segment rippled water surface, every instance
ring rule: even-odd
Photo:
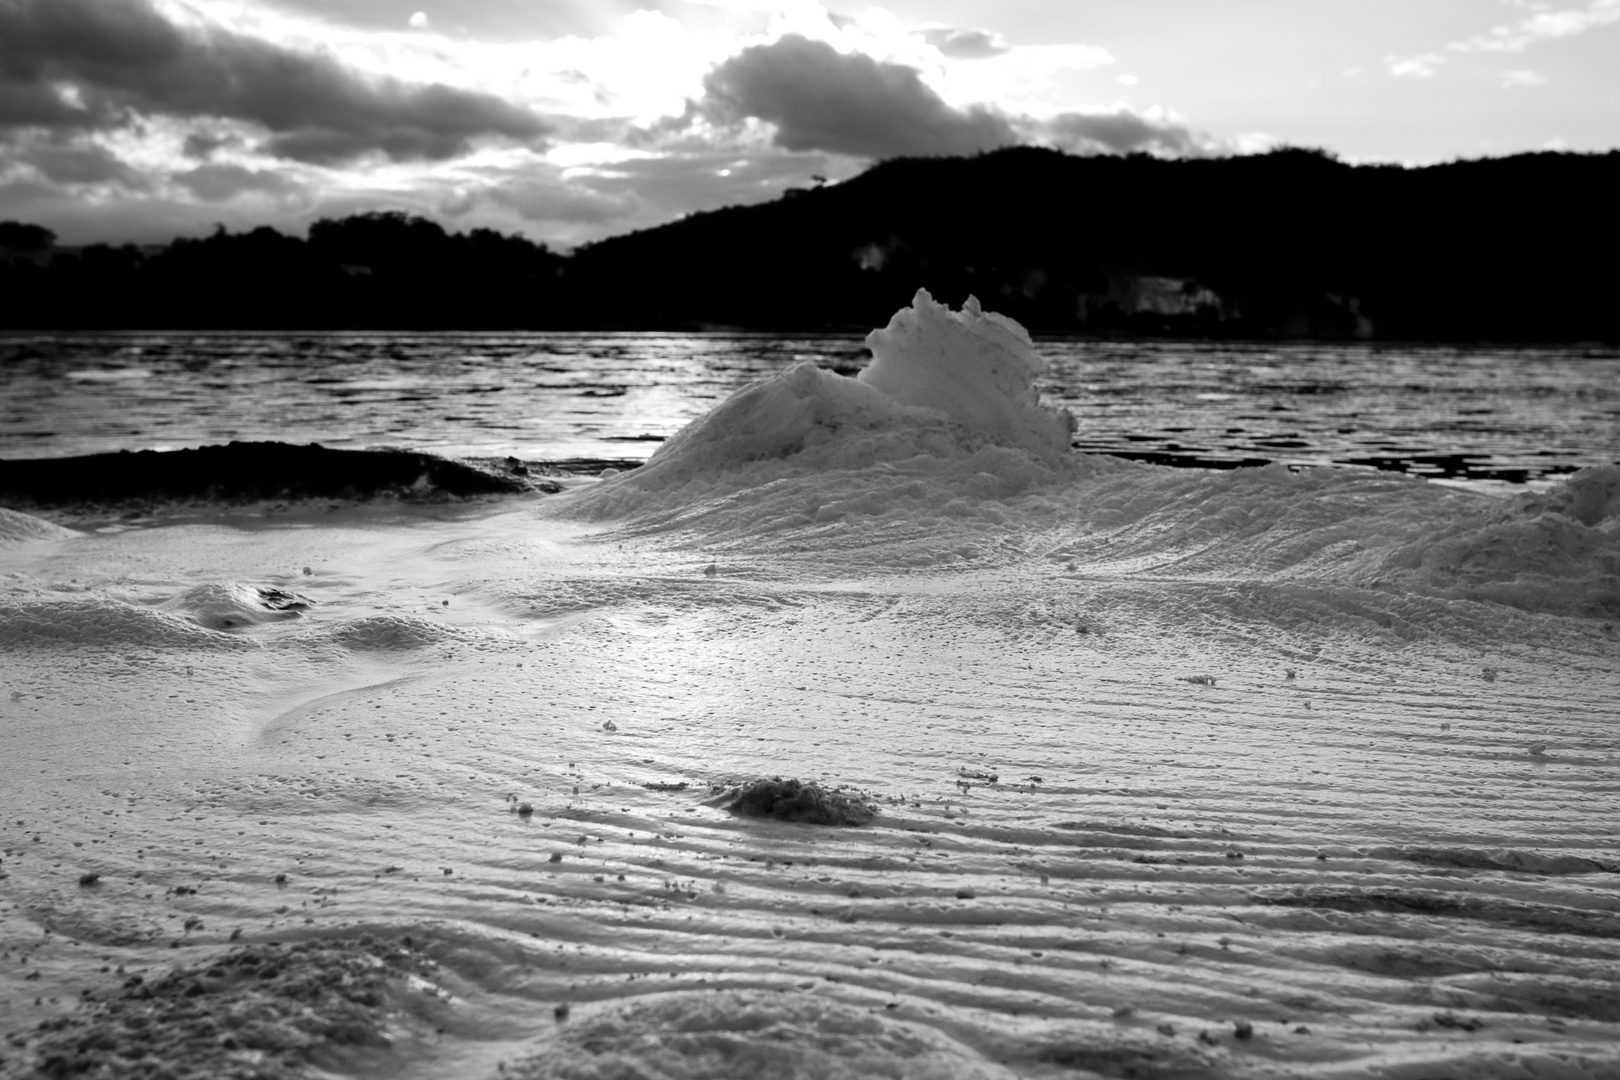
[[[758,335],[356,335],[141,335],[0,337],[0,458],[67,456],[116,449],[175,448],[245,440],[317,441],[335,447],[405,446],[454,454],[540,459],[643,459],[666,437],[744,384],[803,358],[850,373],[868,358],[859,337],[788,338]],[[1312,345],[1079,342],[1056,340],[1038,346],[1052,366],[1041,390],[1078,415],[1078,447],[1173,463],[1224,465],[1242,462],[1349,463],[1432,476],[1522,482],[1620,459],[1620,355],[1600,350]]]

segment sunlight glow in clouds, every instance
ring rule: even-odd
[[[1365,110],[1346,130],[1398,134],[1415,114],[1407,95],[1464,78],[1463,62],[1539,50],[1577,49],[1620,25],[1620,0],[1561,7],[1515,0],[1464,0],[1474,14],[1450,23],[1392,0],[1366,0],[1334,27],[1243,0],[1215,12],[1194,0],[1163,0],[1152,16],[1123,0],[1098,0],[1081,11],[976,0],[845,8],[800,0],[560,0],[540,6],[512,0],[451,0],[416,11],[387,0],[0,0],[0,217],[39,221],[72,240],[162,240],[177,232],[269,224],[296,231],[319,215],[389,207],[437,216],[453,227],[486,225],[568,244],[658,223],[694,210],[771,198],[818,175],[841,180],[881,157],[976,152],[1023,142],[1083,153],[1209,154],[1260,151],[1283,140],[1339,148],[1300,111],[1315,100],[1323,116]],[[1570,97],[1597,102],[1590,62],[1577,77],[1540,50],[1535,65],[1479,72],[1479,87],[1537,91],[1518,99],[1568,120]],[[1319,34],[1344,48],[1314,74],[1300,68]],[[1531,149],[1575,124],[1505,138]],[[1377,90],[1371,75],[1382,56],[1391,89]],[[1486,136],[1453,147],[1498,145]],[[1452,103],[1442,129],[1458,129]]]

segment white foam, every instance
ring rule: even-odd
[[[804,362],[741,389],[709,413],[680,430],[639,469],[582,492],[566,511],[590,517],[617,517],[668,509],[688,510],[705,500],[785,479],[819,476],[880,465],[935,474],[946,471],[962,479],[1007,472],[1014,491],[1026,490],[1032,470],[1048,477],[1067,460],[1075,420],[1067,410],[1042,405],[1034,382],[1046,369],[1025,331],[1014,320],[983,312],[972,297],[961,312],[952,312],[919,289],[912,306],[897,313],[886,327],[867,336],[875,360],[858,378],[848,378]]]
[[[970,296],[959,313],[937,303],[925,289],[919,289],[910,308],[899,310],[884,329],[871,332],[865,340],[875,359],[856,378],[901,404],[940,411],[973,430],[990,434],[998,444],[1021,446],[1048,460],[1067,454],[1076,421],[1066,409],[1042,407],[1034,381],[1045,374],[1047,364],[1035,351],[1029,333],[1017,322],[1000,314],[983,312],[976,297]]]
[[[67,539],[80,534],[40,518],[0,506],[0,546],[25,543],[34,541]]]
[[[75,600],[22,603],[0,603],[0,644],[9,649],[78,646],[138,645],[153,648],[255,648],[258,644],[199,626],[187,618],[126,603],[109,597],[95,597]]]

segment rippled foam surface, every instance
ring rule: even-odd
[[[245,511],[74,534],[9,517],[0,536],[0,1020],[2,1073],[135,1046],[133,1016],[174,1036],[150,1053],[245,1070],[282,1058],[344,1075],[539,1077],[1613,1076],[1620,1068],[1620,733],[1620,472],[1592,468],[1544,491],[1501,497],[1356,469],[1194,471],[1077,454],[1047,460],[951,413],[881,409],[825,374],[792,375],[714,415],[801,418],[795,446],[687,435],[634,473],[496,501]],[[732,816],[726,791],[757,776],[795,777],[871,801],[874,819],[844,828]],[[316,1030],[296,1005],[330,982],[344,993],[345,1027]]]

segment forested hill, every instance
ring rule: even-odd
[[[1295,150],[1221,159],[1162,160],[1150,157],[1081,157],[1022,147],[964,159],[893,159],[841,185],[807,191],[767,205],[722,210],[593,245],[575,254],[570,270],[593,321],[646,327],[703,321],[751,326],[879,325],[921,285],[954,304],[971,292],[989,307],[1044,331],[1572,341],[1620,338],[1620,156],[1546,153],[1415,168],[1346,165],[1318,152]]]
[[[318,222],[307,241],[268,230],[179,241],[157,251],[102,247],[52,255],[40,229],[0,224],[0,314],[10,327],[460,328],[856,330],[881,324],[921,286],[954,305],[969,295],[1041,332],[1518,341],[1620,341],[1620,154],[1541,153],[1415,168],[1347,165],[1319,152],[1293,149],[1234,158],[1080,157],[1020,147],[968,158],[895,159],[841,184],[791,192],[774,202],[709,212],[560,255],[523,239],[481,230],[461,235],[395,212]]]

